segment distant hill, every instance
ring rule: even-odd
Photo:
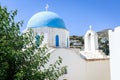
[[[109,29],[105,29],[97,32],[98,36],[98,38],[101,38],[106,37],[108,40],[109,35],[108,37],[108,30],[111,30]]]

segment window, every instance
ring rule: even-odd
[[[36,40],[35,41],[37,47],[39,47],[40,43],[40,36],[37,34],[35,37]]]

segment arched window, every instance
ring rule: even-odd
[[[56,47],[59,47],[59,37],[60,36],[56,35],[55,40]]]
[[[37,47],[39,47],[40,43],[40,35],[37,34],[35,37],[36,40],[35,41]]]

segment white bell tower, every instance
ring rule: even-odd
[[[91,52],[92,51],[93,52],[97,50],[98,50],[98,36],[96,32],[92,30],[92,27],[90,25],[90,31],[89,29],[85,35],[84,40],[85,44],[84,48],[85,46],[85,51],[87,52]]]

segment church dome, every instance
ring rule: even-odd
[[[65,26],[64,22],[56,13],[48,11],[42,11],[44,12],[39,12],[32,16],[28,22],[27,27],[30,28],[34,28],[47,27],[57,28],[61,28],[66,29]]]

